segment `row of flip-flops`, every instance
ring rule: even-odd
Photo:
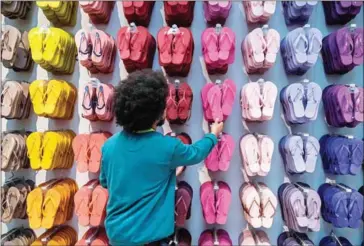
[[[101,163],[101,148],[104,143],[108,138],[112,136],[112,134],[108,132],[95,132],[97,133],[84,134],[80,134],[75,137],[72,142],[72,146],[74,154],[75,161],[77,165],[77,170],[81,173],[89,171],[95,173],[99,172]]]
[[[73,84],[63,80],[56,80],[54,79],[49,81],[45,80],[35,80],[30,84],[29,89],[30,96],[35,114],[39,116],[56,119],[63,119],[67,120],[72,119],[76,100],[77,96],[77,89]]]
[[[339,183],[325,183],[319,187],[318,192],[320,196],[322,201],[322,205],[321,209],[323,218],[327,223],[331,223],[334,227],[341,228],[347,227],[356,229],[360,227],[363,214],[364,199],[363,195],[356,190],[346,185]]]
[[[338,175],[355,175],[359,173],[364,162],[364,145],[363,140],[351,136],[329,135],[324,135],[320,140],[320,145],[321,147],[320,152],[324,170],[326,173]]]
[[[262,227],[267,228],[271,228],[276,211],[278,202],[276,197],[272,191],[264,183],[258,182],[260,183],[245,183],[241,186],[240,191],[240,197],[244,215],[245,220],[254,228],[260,228]]]
[[[14,228],[5,233],[1,235],[1,241],[3,245],[9,245],[26,246],[30,246],[34,242],[36,238],[36,234],[35,233],[32,229],[20,227],[21,228]]]
[[[284,221],[286,226],[290,229],[297,232],[320,231],[320,223],[321,203],[324,203],[324,199],[320,198],[319,194],[308,185],[304,183],[299,182],[295,183],[285,183],[280,186],[278,191],[278,195]]]
[[[11,69],[15,71],[26,71],[30,70],[32,63],[30,47],[28,37],[28,32],[21,32],[15,27],[8,25],[3,25],[1,32],[1,41],[2,45],[1,54],[1,61],[4,67]],[[0,3],[3,4],[3,2]]]
[[[240,142],[240,151],[242,156],[243,162],[243,168],[247,176],[267,176],[271,168],[272,157],[274,150],[274,143],[272,139],[268,136],[254,133],[255,134],[248,134],[243,137]]]
[[[108,191],[100,185],[98,180],[94,179],[89,181],[76,192],[74,199],[75,214],[78,218],[78,223],[83,226],[98,226],[103,225],[106,214],[106,206],[108,199]]]
[[[293,83],[285,87],[281,90],[280,95],[280,100],[283,107],[284,116],[287,123],[292,124],[303,124],[312,121],[316,120],[318,113],[319,107],[322,97],[322,90],[318,84],[305,79],[302,83]]]
[[[44,228],[48,229],[63,224],[72,218],[74,209],[74,196],[78,189],[78,187],[75,181],[69,178],[65,178],[63,179],[53,179],[39,185],[28,194],[27,201],[27,213],[29,220],[29,226],[33,229]],[[63,245],[69,245],[68,243]]]
[[[76,246],[83,246],[87,245],[94,246],[110,246],[109,241],[106,233],[105,228],[101,227],[92,227],[88,229],[82,237],[75,245]]]
[[[342,24],[343,25],[347,23],[356,17],[356,16],[360,11],[363,4],[363,2],[361,1],[323,1],[324,11],[326,22],[327,24],[332,25]]]
[[[10,223],[14,219],[27,219],[27,207],[26,200],[28,195],[34,188],[34,182],[31,180],[27,180],[15,178],[8,181],[4,183],[4,184],[1,188],[1,222],[6,223]]]
[[[13,131],[15,132],[7,132],[3,133],[1,144],[1,170],[6,172],[11,171],[16,171],[21,169],[25,169],[30,167],[30,163],[27,154],[27,147],[26,142],[28,137],[30,133],[28,132],[19,132]]]
[[[257,73],[263,73],[273,66],[276,60],[277,54],[279,52],[280,44],[280,34],[274,29],[269,29],[265,27],[263,28],[257,28],[251,31],[245,38],[241,45],[241,49],[245,66],[245,69],[248,74]]]
[[[309,173],[313,173],[315,171],[317,159],[320,152],[320,144],[318,140],[314,137],[307,134],[294,134],[292,135],[288,135],[282,138],[279,143],[279,150],[285,166],[285,171],[289,174],[300,174],[305,172]]]
[[[227,171],[230,165],[231,160],[234,152],[235,145],[233,137],[229,134],[223,133],[218,138],[218,142],[212,150],[205,160],[205,165],[208,170],[213,171]]]
[[[256,23],[264,23],[268,22],[271,17],[275,12],[276,8],[276,1],[243,1],[243,5],[247,22],[251,24]]]
[[[83,93],[82,102],[82,117],[91,121],[111,121],[114,115],[113,108],[113,102],[115,90],[113,85],[104,83],[101,83],[98,79],[92,78],[90,82],[86,83],[82,89]]]
[[[209,25],[214,25],[219,24],[224,25],[229,15],[231,7],[232,7],[232,2],[230,1],[204,1],[203,3],[204,17],[206,21]]]
[[[228,70],[228,65],[233,63],[235,59],[235,34],[231,29],[227,27],[223,27],[218,23],[215,28],[209,28],[205,29],[201,36],[202,47],[202,51],[208,74],[225,74]]]
[[[356,86],[355,84],[350,84],[348,85],[331,85],[325,88],[323,92],[323,102],[325,114],[326,122],[330,125],[336,127],[348,127],[352,128],[355,127],[364,121],[364,91],[363,87]]]
[[[31,103],[29,91],[29,83],[24,81],[7,80],[2,83],[1,104],[1,117],[8,119],[27,119],[30,113]]]
[[[77,16],[78,2],[69,1],[36,1],[37,6],[42,10],[47,19],[55,25],[60,26],[74,26],[76,23]]]
[[[76,230],[70,226],[66,225],[60,225],[47,230],[38,237],[30,246],[38,246],[43,245],[41,246],[60,245],[75,245],[77,241],[78,236]],[[87,245],[92,245],[90,244],[84,244]],[[102,244],[97,244],[100,245]]]
[[[258,81],[245,84],[241,90],[241,96],[240,96],[242,112],[242,119],[246,121],[266,121],[272,119],[274,112],[274,107],[278,92],[277,86],[273,82],[269,81],[264,81],[263,79],[259,79]]]
[[[106,24],[109,22],[115,3],[114,1],[80,1],[79,3],[84,12],[87,13],[90,19],[93,24]]]
[[[190,118],[193,98],[193,93],[191,87],[185,82],[180,82],[178,79],[173,82],[168,84],[169,89],[169,93],[167,98],[166,113],[166,118],[170,124],[183,124]]]
[[[204,117],[206,121],[211,122],[217,121],[221,122],[226,120],[228,116],[232,113],[233,106],[236,94],[236,86],[233,80],[229,79],[225,79],[224,81],[216,80],[215,83],[211,82],[206,83],[204,87],[202,88],[201,93],[201,98],[203,107]]]
[[[364,44],[363,38],[364,32],[364,28],[354,27],[345,27],[338,30],[328,35],[323,39],[322,46],[322,55],[324,63],[324,69],[327,74],[342,74],[346,73],[350,71],[357,66],[362,65],[364,61],[364,52],[363,48]]]
[[[75,36],[75,40],[77,48],[78,53],[78,57],[80,64],[88,69],[92,73],[112,73],[114,69],[114,62],[116,55],[116,46],[113,37],[101,30],[95,29],[91,31],[80,29]]]
[[[320,30],[316,28],[311,28],[307,23],[304,27],[300,27],[293,30],[288,33],[285,38],[282,39],[281,44],[281,52],[283,60],[286,73],[291,74],[302,75],[306,73],[310,68],[314,66],[319,56],[322,46],[322,34]]]
[[[182,27],[178,27],[176,24],[171,27],[166,26],[162,28],[158,31],[157,38],[157,44],[159,56],[159,63],[164,69],[166,73],[170,76],[180,76],[185,77],[188,75],[191,65],[193,56],[194,48],[194,42],[192,33],[189,29]]]
[[[62,131],[53,131],[37,132],[33,132],[27,137],[26,142],[28,154],[30,161],[30,165],[32,169],[37,170],[42,169],[46,170],[59,169],[67,169],[72,167],[74,158],[74,154],[72,150],[72,141],[76,135],[73,131],[69,130],[64,130]]]
[[[33,2],[23,1],[2,1],[1,4],[1,14],[10,19],[26,19],[28,13],[31,7],[32,3]]]
[[[75,58],[77,53],[76,44],[74,39],[72,35],[65,31],[59,28],[51,27],[35,27],[30,30],[28,36],[32,57],[33,60],[43,68],[54,73],[61,74],[72,74],[74,70],[74,67],[76,59]]]
[[[284,16],[285,21],[287,25],[303,25],[307,23],[312,13],[315,6],[317,5],[318,1],[282,1],[282,4]]]
[[[156,49],[156,41],[154,37],[148,32],[148,29],[142,26],[136,26],[135,23],[131,23],[129,27],[123,27],[119,29],[117,36],[117,46],[119,53],[120,58],[123,62],[126,70],[130,73],[136,70],[141,70],[147,68],[152,68],[154,56]]]

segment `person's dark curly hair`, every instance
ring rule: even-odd
[[[149,69],[133,72],[115,88],[114,101],[114,111],[117,124],[123,127],[124,130],[131,133],[134,132],[144,130],[151,128],[156,121],[162,118],[166,105],[166,100],[168,93],[168,86],[166,80],[161,72],[156,72]]]

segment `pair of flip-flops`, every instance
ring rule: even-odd
[[[169,89],[169,93],[167,99],[166,117],[169,123],[174,124],[183,124],[190,118],[193,98],[193,93],[191,87],[186,82],[180,83],[178,80],[174,83],[168,83]]]
[[[274,143],[272,139],[266,135],[252,134],[248,134],[241,138],[240,145],[240,149],[243,161],[243,166],[245,171],[248,176],[266,176],[269,172],[271,168],[271,164],[274,148]]]
[[[76,24],[77,16],[78,2],[68,1],[36,1],[37,6],[43,10],[43,12],[47,19],[55,25],[62,26],[64,25],[69,26],[73,26]]]
[[[231,7],[232,7],[232,1],[204,1],[203,4],[204,15],[206,22],[210,25],[214,25],[219,24],[224,25],[229,15]]]
[[[193,194],[193,190],[191,186],[186,182],[184,181],[179,181],[176,187],[175,196],[175,222],[176,226],[180,227],[184,226],[185,222],[185,221],[189,219],[191,215],[191,209]]]
[[[79,3],[84,12],[87,13],[90,18],[91,22],[95,24],[106,24],[109,22],[111,15],[112,10],[113,10],[115,3],[114,1],[80,1]]]
[[[261,230],[245,230],[240,234],[239,239],[239,245],[242,246],[268,246],[272,245],[270,242],[269,238],[265,231]]]
[[[126,18],[129,23],[135,22],[138,26],[139,25],[146,27],[148,27],[149,23],[150,23],[152,11],[155,3],[155,1],[122,1],[123,11]]]
[[[354,67],[362,65],[364,61],[364,44],[363,37],[364,33],[363,28],[354,28],[344,27],[326,36],[323,40],[322,45],[322,55],[324,62],[324,69],[327,74],[344,74],[352,70]]]
[[[27,219],[26,208],[27,210],[26,203],[26,199],[28,195],[33,189],[35,184],[32,180],[25,180],[16,178],[5,182],[5,183],[1,188],[1,200],[2,204],[1,209],[1,222],[6,223],[10,223],[14,219]]]
[[[165,245],[163,243],[167,244],[166,245],[185,246],[191,246],[192,244],[192,239],[191,235],[187,229],[183,228],[176,228],[174,234],[165,240],[164,239],[161,245]]]
[[[51,27],[35,27],[30,30],[28,36],[30,47],[31,49],[32,59],[44,69],[53,73],[60,74],[72,74],[74,70],[74,67],[76,59],[77,50],[75,41],[72,35],[65,31],[59,28]]]
[[[86,84],[83,88],[82,107],[83,111],[82,113],[82,117],[87,119],[91,121],[111,121],[114,115],[113,110],[114,92],[115,90],[113,85],[109,84],[100,83],[100,82],[95,83],[93,81]]]
[[[112,136],[112,134],[108,132],[95,132],[97,133],[85,134],[80,134],[75,137],[72,142],[72,146],[74,154],[75,161],[77,165],[77,169],[80,173],[89,171],[95,173],[99,172],[101,163],[101,148],[104,143],[108,138]]]
[[[218,138],[218,142],[205,160],[205,164],[208,170],[213,171],[227,171],[230,165],[231,160],[234,152],[235,145],[233,137],[229,134],[223,133]]]
[[[347,238],[343,237],[335,237],[331,235],[325,237],[320,240],[319,246],[334,246],[338,245],[345,246],[353,246],[353,245]]]
[[[74,245],[77,241],[77,233],[73,227],[66,225],[62,225],[53,228],[46,231],[37,238],[31,245],[32,246],[36,246],[40,245],[44,246],[57,245]]]
[[[322,205],[321,209],[323,218],[326,222],[330,223],[335,227],[340,228],[349,227],[355,229],[361,227],[363,213],[364,199],[362,194],[348,186],[340,183],[341,184],[333,183],[334,184],[325,183],[319,187],[318,192],[320,196],[322,201]]]
[[[30,160],[30,167],[35,170],[43,169],[47,170],[56,169],[66,169],[71,168],[73,164],[74,156],[72,149],[72,139],[76,136],[74,132],[70,130],[65,130],[61,131],[32,132],[26,139],[26,143],[28,156]]]
[[[35,233],[32,229],[20,227],[19,228],[15,228],[11,230],[6,233],[1,235],[1,241],[3,245],[8,245],[27,246],[32,245],[36,238],[36,234]]]
[[[27,1],[2,1],[1,4],[1,14],[10,19],[26,19],[28,13],[31,7],[32,3],[33,2]]]
[[[280,95],[280,99],[283,109],[285,119],[287,123],[294,124],[303,124],[312,121],[316,120],[318,113],[319,106],[322,98],[322,90],[318,84],[313,82],[303,82],[301,83],[293,83],[287,86],[281,90]]]
[[[192,32],[186,28],[174,25],[171,27],[164,27],[159,30],[157,36],[157,43],[159,58],[159,63],[164,69],[166,73],[170,76],[178,76],[185,77],[188,75],[191,65],[193,56],[194,46],[194,42]]]
[[[320,212],[321,204],[325,202],[322,197],[320,198],[319,194],[308,185],[304,183],[299,182],[294,184],[290,183],[285,183],[280,186],[278,191],[278,195],[284,222],[287,227],[295,232],[320,231]]]
[[[295,134],[291,135],[288,135],[282,138],[279,143],[279,150],[283,160],[285,167],[286,172],[290,174],[300,174],[305,172],[312,173],[315,171],[316,164],[320,150],[320,143],[315,137],[304,134]]]
[[[119,53],[120,58],[123,62],[126,70],[130,73],[136,70],[140,70],[148,68],[152,68],[153,64],[154,55],[156,50],[156,43],[155,39],[148,31],[148,29],[142,26],[137,26],[133,23],[128,27],[123,27],[119,29],[117,36],[117,42],[116,42]]]
[[[282,1],[283,12],[285,21],[287,25],[303,25],[307,23],[309,19],[312,14],[315,5],[317,5],[318,1]]]
[[[241,99],[242,115],[242,119],[248,121],[266,121],[272,119],[274,112],[275,102],[278,94],[278,90],[276,85],[270,81],[265,81],[261,79],[256,82],[246,83],[241,90]]]
[[[29,89],[29,83],[24,81],[19,81],[10,80],[2,82],[1,105],[1,117],[9,120],[12,119],[27,119],[30,113],[31,103]]]
[[[332,136],[328,135],[324,135],[320,140],[321,149],[320,152],[324,170],[327,173],[338,175],[355,175],[361,172],[364,158],[364,145],[363,140],[355,138],[350,138],[346,136],[334,135]]]
[[[222,229],[217,229],[219,230],[214,229],[214,230],[209,229],[204,231],[203,231],[200,236],[198,243],[198,246],[210,246],[215,245],[232,246],[233,244],[228,232]]]
[[[67,221],[71,219],[73,215],[74,205],[74,196],[78,188],[78,187],[75,181],[69,178],[62,179],[53,179],[41,184],[29,193],[27,199],[27,213],[29,220],[29,226],[33,229],[44,228],[48,229],[56,226],[63,225]],[[66,246],[70,244],[62,244]]]
[[[106,233],[105,228],[101,227],[93,227],[89,229],[88,229],[82,237],[75,245],[76,246],[107,246],[109,245],[109,241],[107,236]]]
[[[25,169],[29,168],[29,159],[27,155],[27,151],[26,140],[30,133],[28,132],[4,132],[1,143],[1,171],[16,171],[21,169]]]
[[[241,45],[241,49],[245,66],[245,69],[248,74],[259,73],[263,73],[273,66],[276,61],[277,53],[279,52],[280,44],[280,36],[278,32],[274,29],[269,29],[265,31],[261,28],[256,28],[247,35]]]
[[[1,59],[3,66],[7,68],[12,69],[17,72],[30,70],[32,63],[31,55],[28,37],[28,32],[21,32],[16,28],[12,26],[8,25],[3,25],[1,32]],[[0,3],[3,4],[3,2]]]
[[[277,246],[294,246],[299,245],[314,246],[315,244],[313,242],[306,234],[302,233],[287,231],[280,234],[277,240]]]
[[[254,228],[258,228],[262,227],[267,228],[271,228],[276,210],[278,202],[276,197],[272,191],[263,183],[254,183],[256,184],[248,183],[244,183],[240,189],[240,198],[241,204],[243,208],[244,217],[249,224]]]
[[[247,22],[251,24],[254,23],[264,23],[268,22],[271,17],[275,12],[276,8],[276,2],[275,0],[273,1],[243,1],[243,5]]]
[[[230,28],[226,27],[222,27],[219,23],[215,28],[209,28],[205,29],[201,36],[202,48],[203,57],[206,65],[207,71],[210,74],[225,74],[228,70],[228,66],[234,62],[235,58],[235,44],[236,40],[235,37],[235,33]]]
[[[225,81],[217,80],[215,83],[209,82],[202,88],[201,92],[201,96],[203,108],[204,116],[205,120],[209,122],[220,121],[218,122],[225,121],[232,112],[233,106],[235,100],[236,92],[236,86],[233,80],[229,79],[223,80]]]
[[[171,26],[175,24],[182,27],[187,27],[191,26],[193,19],[194,13],[194,9],[195,1],[164,1],[164,9],[165,19],[168,25]]]
[[[78,53],[78,57],[80,64],[88,69],[92,73],[112,73],[114,69],[114,63],[116,55],[116,47],[115,42],[112,36],[108,34],[103,31],[95,29],[89,32],[81,28],[75,35],[75,39]]]
[[[348,127],[352,128],[355,127],[364,121],[364,91],[363,87],[359,87],[355,85],[330,85],[324,89],[323,94],[323,102],[326,120],[329,125],[336,127]]]
[[[72,119],[76,100],[77,96],[77,91],[76,87],[72,84],[66,81],[62,80],[57,80],[53,79],[48,81],[44,80],[36,80],[32,82],[29,86],[29,91],[30,97],[33,107],[35,113],[39,116],[56,119],[63,119],[67,120]]]
[[[325,15],[326,23],[329,25],[334,25],[339,24],[343,25],[347,23],[356,17],[359,13],[364,2],[360,1],[323,1],[323,7]]]
[[[200,198],[202,209],[204,219],[207,224],[218,224],[222,225],[227,223],[228,215],[230,209],[231,199],[231,190],[228,184],[222,181],[215,182],[207,181],[200,186]]]
[[[322,47],[322,40],[323,36],[320,30],[316,28],[306,27],[299,27],[289,32],[286,37],[282,39],[281,43],[280,48],[285,70],[287,74],[303,75],[312,67],[316,64]]]
[[[98,180],[94,179],[95,180],[91,180],[79,189],[76,193],[74,199],[74,203],[75,213],[78,218],[78,223],[83,226],[98,226],[103,225],[106,214],[106,206],[108,199],[108,191],[100,185]]]

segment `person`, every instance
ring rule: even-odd
[[[155,130],[164,123],[166,112],[166,100],[168,93],[168,85],[162,73],[149,70],[133,72],[115,88],[114,101],[114,107],[116,123],[124,129],[115,134],[105,142],[102,148],[102,161],[100,175],[100,183],[103,187],[108,189],[109,195],[106,211],[105,227],[111,245],[141,245],[150,244],[157,245],[174,232],[174,212],[176,176],[176,168],[180,166],[187,166],[197,164],[205,159],[217,143],[217,136],[223,131],[223,123],[212,123],[211,128],[211,133],[207,134],[200,140],[190,145],[184,145],[180,139],[163,135]]]

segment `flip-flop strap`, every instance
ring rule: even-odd
[[[300,34],[299,35],[295,40],[293,44],[295,52],[296,51],[298,50],[298,45],[301,39],[304,41],[305,45],[306,48],[308,46],[308,42],[306,37],[304,35]]]
[[[7,51],[12,52],[12,49],[9,44],[10,39],[9,34],[9,30],[8,30],[3,34],[2,41],[2,50],[6,49]]]
[[[243,207],[244,209],[249,215],[250,217],[250,212],[254,204],[259,208],[260,208],[260,205],[255,198],[254,199],[248,208],[245,206],[245,203]]]
[[[92,100],[89,90],[88,86],[86,86],[84,90],[84,93],[82,103],[82,107],[87,110],[91,110],[92,108]],[[89,107],[86,107],[85,102],[86,95],[87,95],[90,101],[90,103]]]
[[[307,100],[310,101],[312,100],[315,104],[316,103],[318,102],[314,96],[315,94],[315,90],[316,89],[312,88],[311,89],[307,91],[306,96]]]
[[[311,37],[311,38],[308,44],[308,53],[312,53],[313,48],[314,46],[314,42],[315,40],[318,41],[318,42],[320,45],[319,51],[321,49],[322,45],[322,41],[319,39],[317,34],[315,32]]]
[[[1,99],[1,105],[3,105],[3,103],[5,96],[9,91],[9,87],[5,87],[3,91],[2,90]],[[5,105],[11,107],[13,104],[13,98],[12,96],[8,97],[10,98],[10,103],[7,105]]]
[[[92,49],[92,45],[88,43],[86,37],[85,38],[85,33],[82,33],[81,36],[80,46],[79,47],[78,52],[84,55],[88,55]],[[86,43],[86,47],[83,51],[82,48],[82,47],[85,42]]]
[[[228,32],[223,32],[221,33],[221,37],[222,38],[218,39],[218,46],[220,46],[220,42],[222,42],[223,38],[226,37],[230,43],[234,45],[233,39],[231,37]]]
[[[80,208],[82,204],[86,203],[85,200],[86,199],[82,199],[80,203],[77,204],[79,205],[77,205],[75,210],[78,211],[79,211]],[[90,215],[90,214],[89,210],[88,213],[82,213],[82,215]]]
[[[266,203],[264,204],[262,209],[261,214],[263,214],[263,212],[268,206],[269,205],[271,206],[274,211],[274,214],[269,218],[273,218],[275,213],[276,213],[276,208],[270,198],[269,196],[268,199]]]
[[[162,51],[166,50],[170,53],[171,53],[172,47],[172,41],[169,45],[169,48],[168,45],[169,42],[165,41],[162,46],[161,49]],[[169,37],[168,36],[173,34],[169,34],[166,32],[165,31],[164,38],[166,41]]]
[[[182,196],[180,196],[176,203],[175,207],[177,208],[180,202],[181,203],[182,201],[183,206],[186,212],[187,211],[188,211],[187,205],[185,201]],[[175,214],[177,218],[179,215],[177,212],[177,209],[175,209]]]

